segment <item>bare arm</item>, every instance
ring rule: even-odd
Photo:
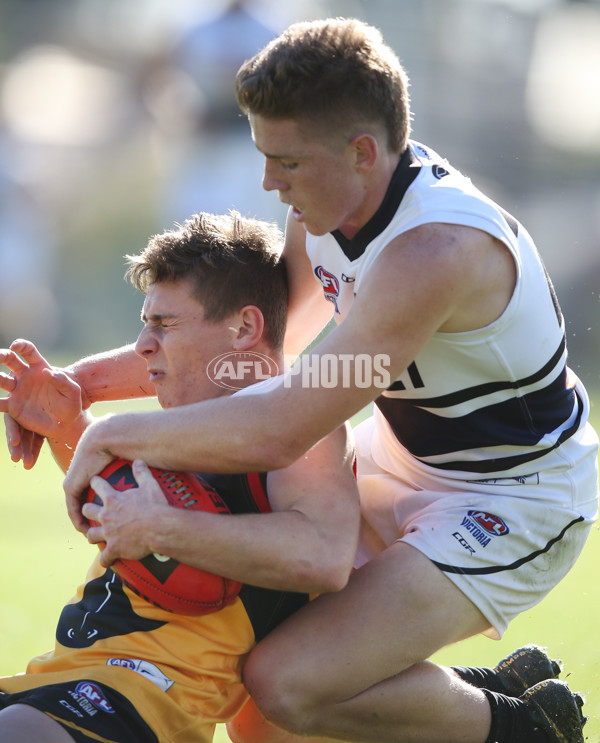
[[[66,479],[67,506],[75,525],[84,530],[77,497],[92,475],[100,471],[113,457],[140,458],[155,466],[184,470],[231,472],[273,470],[288,466],[329,432],[374,400],[382,391],[374,376],[371,387],[358,386],[351,366],[347,385],[331,387],[305,385],[300,376],[291,376],[289,385],[280,384],[264,395],[246,395],[235,398],[221,398],[173,410],[110,416],[91,426],[83,436]],[[502,311],[512,292],[514,266],[500,278],[492,257],[500,250],[491,237],[473,229],[443,225],[425,225],[397,238],[378,259],[364,283],[346,320],[321,342],[314,353],[354,357],[359,354],[389,356],[389,379],[396,379],[435,331],[472,329],[488,323]]]
[[[287,327],[284,348],[286,354],[296,356],[314,340],[332,316],[331,304],[324,300],[322,287],[315,279],[311,265],[305,251],[305,228],[289,216],[286,227],[286,241],[283,254],[285,259],[289,294]]]
[[[84,391],[84,405],[96,402],[147,397],[155,395],[154,387],[149,381],[145,362],[135,352],[133,345],[129,345],[117,349],[96,354],[85,358],[69,366],[66,370],[77,382]]]
[[[103,499],[105,505],[85,504],[84,511],[87,516],[101,522],[101,526],[90,528],[87,538],[92,542],[106,541],[107,545],[101,556],[101,562],[108,567],[118,555],[136,560],[154,551],[168,555],[183,562],[229,578],[273,589],[312,592],[339,590],[345,585],[351,569],[357,544],[359,511],[357,489],[352,467],[353,457],[348,428],[341,427],[309,451],[289,468],[268,474],[267,489],[273,512],[266,514],[243,514],[227,516],[200,512],[187,512],[169,507],[147,468],[140,462],[135,462],[134,471],[140,485],[139,490],[128,490],[126,494],[117,492],[101,478],[94,478],[93,487]]]
[[[63,428],[59,437],[55,437],[49,436],[47,440],[55,460],[58,465],[65,474],[67,472],[75,452],[76,445],[83,433],[93,420],[92,416],[83,410],[76,420],[70,425]]]

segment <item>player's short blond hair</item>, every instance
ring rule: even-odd
[[[241,67],[236,78],[237,101],[243,113],[260,115],[268,118],[293,119],[312,136],[339,134],[349,141],[359,132],[373,128],[386,134],[388,149],[399,154],[406,148],[410,130],[410,110],[407,75],[394,52],[384,43],[380,30],[359,20],[337,18],[294,24]]]

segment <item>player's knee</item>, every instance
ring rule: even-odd
[[[305,689],[293,673],[287,673],[285,668],[278,668],[266,662],[266,660],[252,653],[244,667],[244,683],[260,713],[271,723],[292,733],[304,736],[318,734],[319,720],[321,711],[319,703],[310,693],[310,689]]]
[[[304,705],[297,703],[294,696],[278,690],[259,700],[255,700],[259,711],[267,722],[294,735],[305,737],[311,737],[319,735],[323,732],[319,721],[326,716],[321,714],[318,705]]]

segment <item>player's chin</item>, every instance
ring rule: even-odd
[[[159,403],[163,409],[172,408],[178,407],[190,404],[189,400],[182,396],[156,395]],[[197,398],[191,401],[192,402],[197,402]]]
[[[177,396],[175,395],[166,388],[159,384],[155,384],[156,396],[158,401],[162,408],[166,408],[175,407],[181,403],[177,401]]]
[[[316,223],[305,221],[304,225],[306,232],[315,237],[320,237],[328,233],[333,231],[334,228],[330,229],[322,225]]]
[[[336,225],[330,222],[326,223],[317,219],[311,219],[305,212],[302,221],[305,230],[311,235],[318,237],[322,236],[334,231],[336,229]]]

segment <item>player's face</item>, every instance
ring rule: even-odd
[[[339,229],[349,238],[369,220],[365,208],[364,185],[354,166],[354,153],[351,145],[345,145],[338,140],[327,142],[323,140],[306,139],[296,121],[289,119],[273,119],[251,114],[249,119],[255,144],[266,158],[263,182],[263,188],[268,191],[277,190],[281,202],[291,205],[293,217],[311,234],[320,235]]]
[[[216,397],[225,392],[207,377],[206,368],[212,359],[220,354],[231,350],[231,332],[227,327],[232,324],[226,320],[213,322],[205,321],[203,305],[192,295],[192,282],[185,280],[152,284],[148,289],[142,312],[144,327],[140,333],[135,348],[137,353],[146,361],[150,380],[154,384],[159,402],[164,407],[178,406]]]

